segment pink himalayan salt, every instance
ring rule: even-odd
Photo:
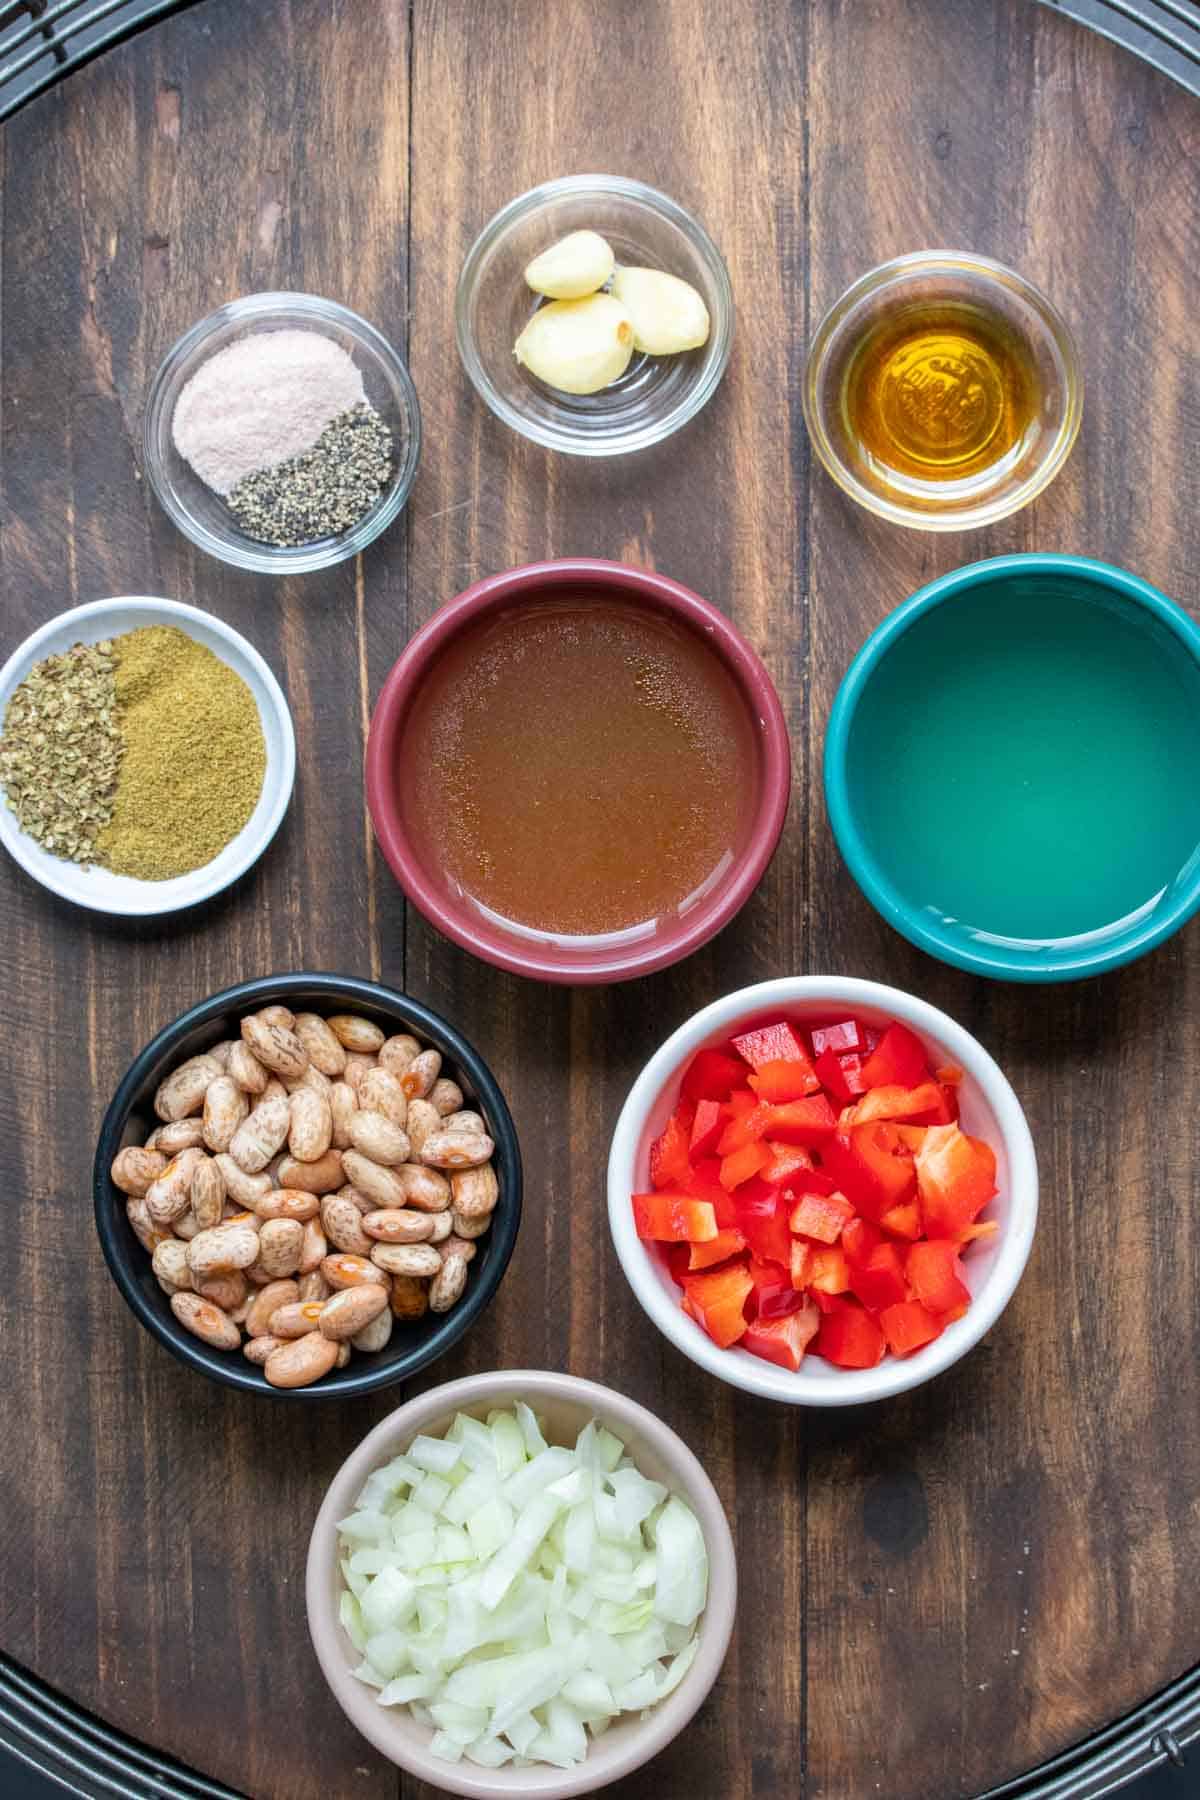
[[[301,329],[254,332],[231,343],[208,359],[186,383],[173,409],[172,432],[176,448],[209,487],[225,496],[244,478],[309,450],[333,419],[366,400],[361,373],[341,345],[318,333]]]

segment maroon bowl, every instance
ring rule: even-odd
[[[783,829],[790,787],[790,746],[778,694],[758,655],[718,609],[675,581],[648,570],[596,559],[572,558],[524,566],[480,581],[447,603],[415,634],[387,677],[373,715],[366,757],[367,799],[376,834],[388,864],[410,900],[448,938],[495,966],[530,977],[572,985],[607,983],[649,973],[682,959],[715,935],[740,909],[764,873]],[[754,730],[757,766],[740,845],[726,874],[687,913],[664,916],[636,942],[603,942],[512,931],[487,916],[439,869],[428,866],[405,823],[393,776],[410,708],[432,666],[456,635],[484,614],[536,597],[555,598],[564,590],[603,595],[665,613],[698,633],[724,664],[744,702]]]

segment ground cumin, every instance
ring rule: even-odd
[[[261,794],[266,765],[265,744],[257,706],[244,681],[212,652],[177,628],[153,625],[113,640],[118,721],[124,745],[110,822],[96,840],[95,857],[113,872],[147,880],[165,880],[185,874],[211,861],[247,823]]]

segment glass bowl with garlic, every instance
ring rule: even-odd
[[[613,456],[641,449],[665,439],[700,411],[721,381],[731,350],[734,315],[730,278],[720,253],[700,223],[672,199],[637,181],[604,175],[581,175],[552,180],[511,201],[484,228],[466,257],[456,296],[456,336],[465,371],[487,406],[510,427],[547,448],[582,456]]]

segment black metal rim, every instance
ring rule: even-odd
[[[74,1705],[0,1653],[0,1746],[64,1790],[85,1800],[245,1800],[235,1791],[195,1773],[173,1759],[151,1751]],[[1192,1671],[1122,1720],[1036,1770],[990,1791],[980,1800],[1098,1800],[1167,1762],[1182,1763],[1184,1747],[1200,1734],[1200,1671]]]
[[[65,1791],[88,1800],[220,1800],[242,1800],[235,1791],[192,1772],[173,1759],[148,1750],[72,1704],[0,1653],[0,1746]]]
[[[1182,1767],[1188,1759],[1184,1753],[1200,1739],[1200,1667],[1192,1669],[1131,1712],[1033,1770],[986,1792],[978,1800],[1100,1800],[1168,1763]]]
[[[223,1384],[245,1392],[307,1403],[351,1398],[407,1380],[449,1350],[468,1331],[496,1293],[514,1249],[522,1209],[522,1168],[515,1126],[500,1087],[482,1057],[453,1026],[426,1007],[402,993],[365,980],[330,973],[300,973],[259,978],[233,986],[197,1004],[159,1032],[132,1063],[106,1112],[97,1146],[93,1182],[96,1227],[105,1259],[121,1294],[142,1325],[187,1366]],[[275,1002],[343,1005],[417,1033],[441,1051],[477,1098],[494,1137],[501,1197],[476,1276],[462,1301],[435,1324],[424,1328],[420,1341],[407,1350],[382,1351],[365,1371],[339,1370],[312,1387],[280,1392],[268,1385],[261,1370],[239,1358],[207,1347],[180,1326],[157,1288],[146,1278],[147,1259],[125,1218],[124,1201],[108,1174],[133,1110],[186,1046],[188,1053],[221,1035],[222,1023]]]
[[[11,0],[0,9],[0,26],[25,20],[11,42],[4,47],[8,55],[0,69],[0,121],[8,118],[24,104],[57,83],[66,74],[81,67],[120,42],[184,7],[194,4],[194,0],[143,0],[137,9],[126,0],[97,0],[83,13],[81,0]],[[106,31],[94,30],[110,18],[114,21]],[[83,32],[89,33],[83,41],[76,41]]]

